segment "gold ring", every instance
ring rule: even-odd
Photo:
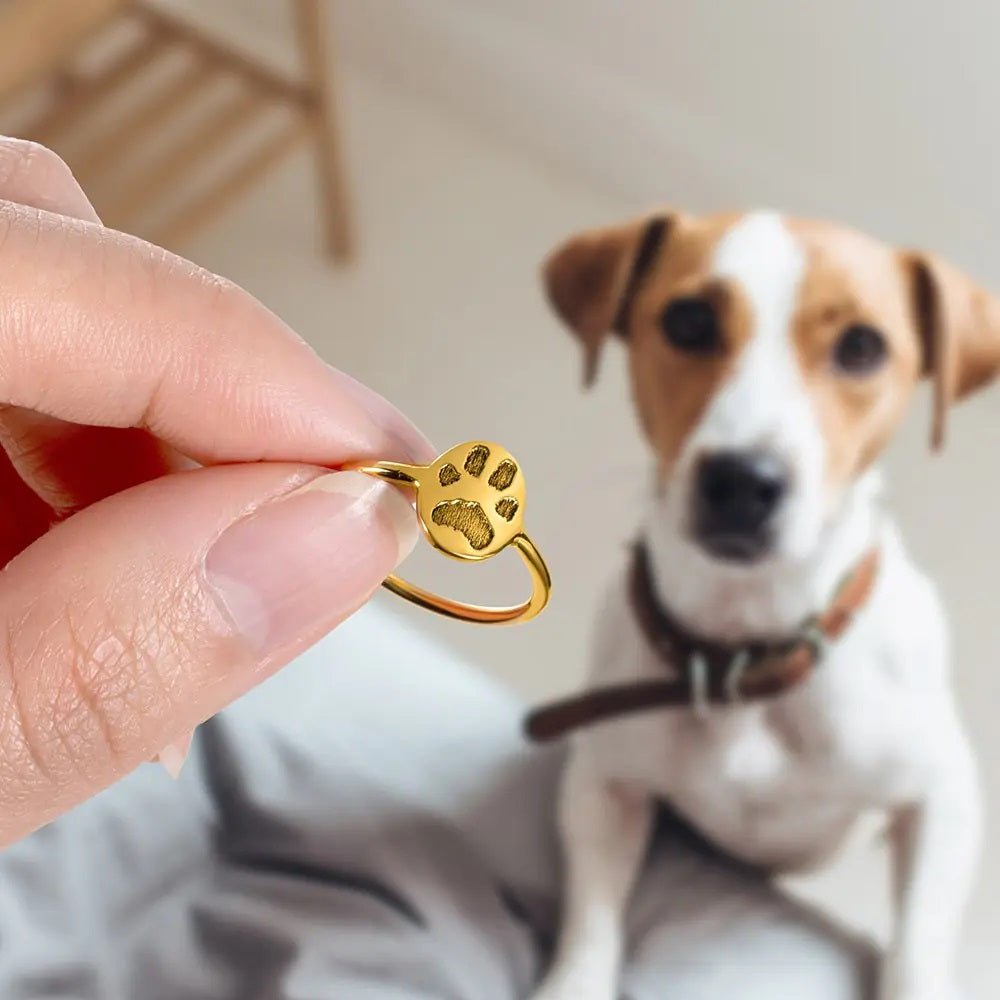
[[[507,624],[526,621],[540,613],[549,601],[552,580],[543,558],[525,532],[523,522],[525,495],[523,475],[513,456],[503,447],[493,442],[470,442],[453,447],[427,466],[419,466],[385,461],[353,465],[354,469],[416,491],[416,514],[430,544],[450,557],[467,561],[480,561],[490,558],[511,545],[525,562],[532,580],[531,598],[516,606],[486,607],[458,602],[432,593],[393,575],[382,584],[394,593],[422,607],[448,617],[485,624]]]

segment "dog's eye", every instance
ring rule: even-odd
[[[834,348],[834,362],[842,372],[852,375],[867,375],[878,369],[884,361],[888,352],[885,337],[877,330],[864,324],[856,324],[849,327],[842,332]]]
[[[679,350],[691,353],[711,353],[722,347],[722,340],[713,306],[705,299],[694,297],[677,298],[667,306],[661,317],[661,327],[665,337],[670,344]]]

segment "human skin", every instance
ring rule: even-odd
[[[325,364],[302,340],[242,289],[148,243],[104,228],[65,164],[47,149],[21,140],[0,138],[0,592],[0,846],[20,838],[158,754],[176,771],[193,728],[296,656],[364,603],[416,541],[416,527],[411,506],[396,489],[357,472],[329,472],[352,460],[378,458],[423,462],[434,456],[426,439],[382,397]]]

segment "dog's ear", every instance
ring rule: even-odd
[[[601,347],[607,333],[613,330],[621,336],[625,336],[630,302],[643,276],[655,259],[668,233],[672,220],[669,213],[655,213],[617,226],[586,231],[572,237],[553,251],[543,265],[543,277],[549,300],[557,314],[581,340],[585,355],[584,380],[589,387],[595,379]]]
[[[1000,301],[950,264],[931,254],[906,252],[903,259],[909,282],[914,318],[923,353],[923,373],[933,379],[934,394],[931,445],[935,450],[942,446],[947,413],[951,404],[991,381],[1000,373]]]

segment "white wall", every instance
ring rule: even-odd
[[[898,240],[930,243],[1000,279],[993,237],[1000,138],[996,123],[1000,84],[996,61],[1000,6],[975,0],[741,0],[378,0],[339,0],[338,16],[348,56],[404,81],[493,127],[499,124],[525,142],[635,202],[669,199],[696,205],[762,203],[850,220]]]

